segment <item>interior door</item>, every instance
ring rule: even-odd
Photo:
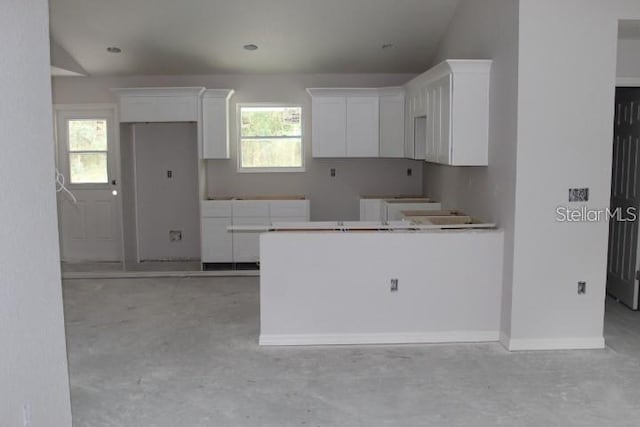
[[[634,310],[638,310],[638,285],[637,272],[640,268],[638,260],[638,210],[640,203],[640,88],[618,88],[616,92],[611,195],[611,209],[622,213],[620,219],[612,218],[610,222],[607,285],[607,292]],[[635,212],[635,217],[626,213]]]
[[[65,184],[74,196],[76,200],[64,191],[58,193],[58,203],[61,255],[62,261],[120,261],[122,250],[121,216],[119,203],[118,160],[113,108],[82,108],[56,108],[57,168],[64,178]]]

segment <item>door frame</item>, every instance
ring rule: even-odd
[[[89,113],[93,111],[110,111],[113,122],[113,159],[115,164],[113,166],[113,177],[117,180],[119,189],[121,189],[121,169],[120,136],[120,127],[119,114],[117,104],[113,103],[89,103],[85,104],[53,104],[53,125],[55,156],[55,165],[58,170],[60,166],[60,145],[58,129],[58,119],[60,113],[71,111],[81,111]],[[121,196],[116,199],[116,212],[119,216],[121,245],[120,254],[120,262],[124,262],[124,237],[122,221],[123,215],[122,197]],[[60,203],[56,201],[58,216],[58,226],[59,242],[60,248],[62,248],[62,233],[60,217],[61,213],[60,208]],[[61,261],[63,255],[61,250]]]
[[[628,87],[640,87],[640,77],[617,77],[616,82],[616,90],[617,88]]]

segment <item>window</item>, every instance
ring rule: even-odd
[[[68,121],[68,152],[70,184],[85,184],[108,183],[108,156],[107,123],[107,119],[73,119]]]
[[[275,105],[265,106],[254,106],[239,106],[239,167],[241,171],[303,171],[302,116],[302,108],[298,106]]]

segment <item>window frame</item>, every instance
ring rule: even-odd
[[[237,136],[236,140],[237,164],[237,173],[289,173],[306,172],[305,151],[305,109],[303,105],[299,103],[281,102],[258,102],[254,103],[236,103],[236,130]],[[242,167],[242,136],[241,132],[242,122],[241,118],[242,108],[253,107],[259,108],[265,107],[300,108],[300,118],[301,132],[300,136],[301,152],[301,167]]]

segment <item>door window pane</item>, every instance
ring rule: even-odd
[[[95,153],[69,153],[70,169],[70,182],[73,184],[96,183],[108,183],[107,164],[107,152],[97,152]]]
[[[69,120],[69,151],[107,151],[107,121],[103,119],[96,120],[94,119],[86,120]]]
[[[69,175],[71,184],[105,184],[109,182],[108,173],[108,160],[107,119],[74,119],[68,121],[68,143]]]

